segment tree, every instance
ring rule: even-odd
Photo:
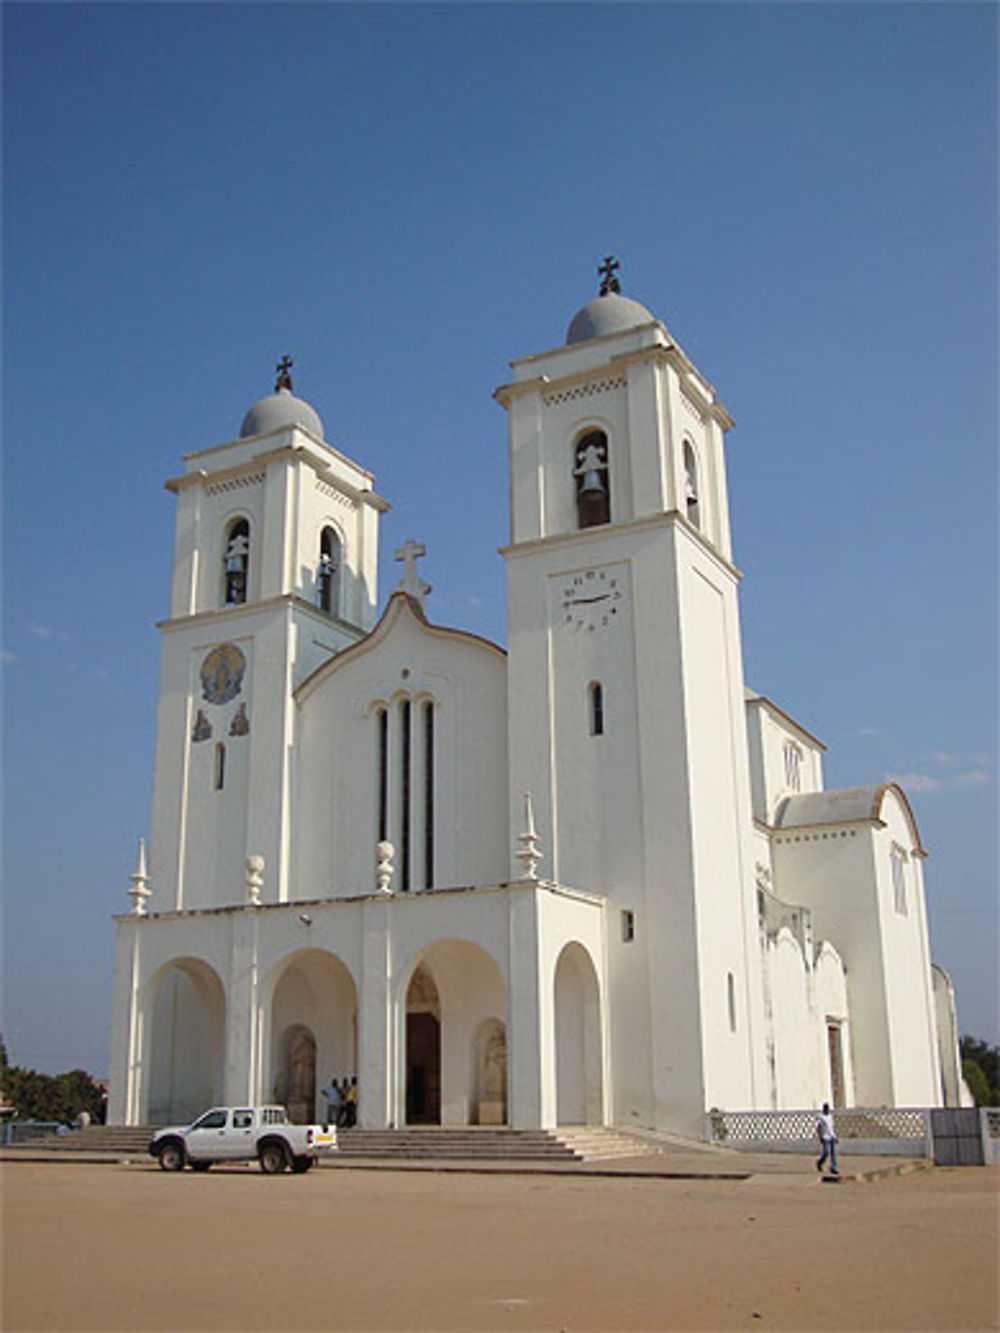
[[[5,1064],[0,1067],[0,1083],[7,1100],[15,1109],[18,1116],[23,1118],[70,1123],[85,1110],[94,1122],[103,1119],[104,1093],[86,1071],[79,1069],[55,1076],[51,1076]]]
[[[960,1042],[963,1076],[977,1106],[1000,1106],[1000,1048],[977,1038],[963,1037]]]

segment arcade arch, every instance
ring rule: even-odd
[[[600,993],[596,971],[588,951],[580,943],[572,942],[564,946],[557,961],[554,976],[554,1014],[556,1065],[556,1124],[601,1124],[603,1120],[603,1080]]]
[[[147,1049],[149,1074],[145,1118],[152,1125],[188,1123],[199,1114],[222,1100],[226,1001],[222,982],[213,968],[200,959],[185,957],[172,960],[152,976],[148,984],[152,995],[151,1014]]]
[[[497,963],[483,948],[468,941],[452,939],[435,942],[421,952],[404,974],[400,999],[402,1066],[400,1073],[400,1108],[406,1123],[452,1124],[507,1124],[507,1098],[506,985]]]
[[[338,1080],[357,1075],[357,993],[354,979],[345,964],[333,954],[321,949],[306,949],[290,956],[277,966],[270,982],[271,1000],[264,1010],[270,1017],[263,1048],[269,1053],[264,1076],[265,1098],[284,1105],[292,1122],[306,1123],[327,1118],[325,1100],[318,1098],[318,1089],[332,1077]]]

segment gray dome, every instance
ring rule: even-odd
[[[655,317],[641,303],[612,292],[593,299],[578,311],[569,325],[566,340],[568,346],[608,334],[625,331],[654,321]]]
[[[243,420],[240,432],[241,438],[256,435],[265,434],[294,425],[301,426],[320,439],[324,439],[323,423],[315,410],[306,402],[295,396],[287,388],[280,388],[276,392],[261,399],[250,408]]]

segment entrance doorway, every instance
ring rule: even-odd
[[[415,972],[407,992],[406,1041],[406,1123],[411,1124],[441,1124],[441,1038],[440,1005],[437,989],[429,970],[422,965]]]

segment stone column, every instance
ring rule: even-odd
[[[508,1007],[508,1115],[511,1128],[535,1128],[545,1125],[542,1068],[544,1052],[548,1050],[551,1065],[551,1037],[545,1042],[542,1027],[543,998],[540,992],[540,957],[536,884],[532,882],[521,887],[511,886],[509,897],[509,981],[507,997]],[[551,1028],[551,1001],[548,1006]]]
[[[363,904],[362,956],[359,1003],[359,1125],[364,1128],[386,1128],[391,1124],[393,1111],[392,1074],[394,1063],[394,1047],[392,1021],[392,983],[391,900],[374,899]]]

